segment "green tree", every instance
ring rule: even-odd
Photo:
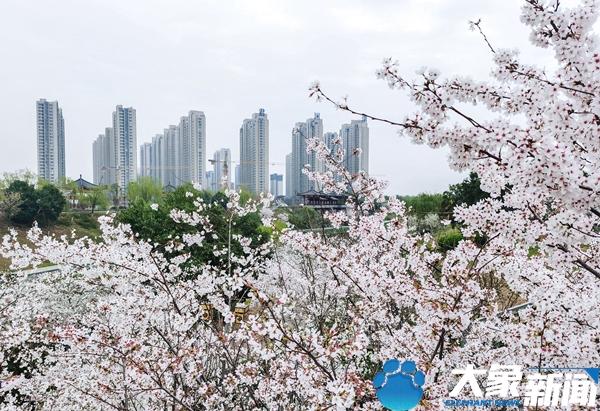
[[[34,186],[25,181],[17,180],[13,180],[5,191],[8,194],[17,194],[20,198],[21,201],[17,210],[13,214],[10,220],[15,223],[20,224],[25,224],[30,225],[35,219],[37,215],[37,198]]]
[[[36,219],[42,225],[47,225],[51,222],[56,221],[66,205],[66,200],[60,191],[54,185],[46,185],[37,190],[36,193],[38,208]]]
[[[159,202],[163,193],[162,187],[150,177],[141,177],[137,181],[129,183],[127,190],[127,195],[130,202],[134,203],[140,200],[147,203],[155,202]]]
[[[434,194],[423,193],[413,196],[405,196],[400,198],[405,202],[409,215],[415,215],[418,217],[423,217],[429,214],[437,214],[442,218],[443,210],[442,206],[444,198],[442,194]]]
[[[41,225],[46,225],[57,220],[66,205],[66,200],[58,189],[52,185],[45,185],[38,189],[32,185],[25,181],[15,180],[5,190],[7,194],[18,194],[21,200],[19,206],[10,219],[14,223],[30,225],[36,220]]]
[[[489,194],[481,190],[479,177],[475,172],[471,172],[465,180],[457,184],[451,185],[448,190],[443,193],[443,203],[442,205],[443,211],[451,215],[455,207],[462,205],[472,205],[483,199],[488,198]]]
[[[2,174],[2,178],[0,180],[0,190],[5,190],[9,187],[12,182],[17,181],[21,181],[26,182],[33,185],[37,183],[38,179],[36,175],[32,172],[28,170],[21,170],[13,172],[6,172]]]
[[[90,213],[93,214],[96,209],[107,209],[109,206],[109,201],[107,189],[105,186],[98,186],[88,190],[79,190],[77,194],[78,201],[80,205],[84,208],[90,208]]]
[[[130,225],[133,232],[143,239],[149,241],[164,252],[164,247],[172,240],[179,238],[185,234],[197,233],[198,228],[176,223],[170,217],[171,210],[177,209],[191,212],[195,210],[194,201],[200,197],[208,207],[204,210],[214,228],[214,236],[207,237],[200,245],[195,245],[173,253],[191,253],[192,257],[191,263],[209,263],[214,264],[225,263],[226,256],[214,256],[212,246],[227,243],[229,239],[229,229],[234,234],[241,234],[251,239],[251,246],[257,246],[267,240],[269,233],[263,229],[259,213],[250,213],[242,217],[233,218],[227,208],[228,199],[223,192],[212,193],[194,189],[190,183],[179,187],[173,192],[164,194],[158,209],[153,210],[150,203],[139,197],[135,198],[130,204],[128,208],[120,211],[117,216],[117,221]],[[232,245],[233,253],[242,255],[242,246],[234,241]],[[187,194],[192,192],[193,196]]]
[[[441,231],[436,234],[436,241],[438,250],[442,252],[446,252],[452,249],[454,249],[463,238],[462,234],[459,228],[448,227]]]
[[[21,198],[20,193],[13,192],[11,193],[4,190],[0,190],[0,211],[8,220],[12,219],[15,214],[19,211],[19,207],[21,203]]]
[[[299,230],[314,230],[329,226],[330,225],[317,210],[311,207],[306,207],[303,206],[299,207],[286,207],[278,209],[276,213],[281,218],[289,223],[293,227]]]

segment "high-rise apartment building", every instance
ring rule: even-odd
[[[350,124],[344,124],[341,126],[340,135],[342,141],[344,152],[344,161],[346,170],[354,175],[362,171],[369,174],[369,131],[367,122],[367,118],[363,116],[362,120],[352,120]]]
[[[169,185],[174,186],[178,186],[180,181],[184,181],[182,177],[182,165],[180,159],[180,155],[181,155],[179,147],[181,143],[180,138],[179,128],[173,125],[166,129],[165,128],[163,133],[164,143],[164,154],[162,159],[163,161],[162,185],[165,186]]]
[[[292,132],[292,152],[286,156],[286,196],[292,201],[297,200],[298,193],[314,190],[318,191],[321,189],[303,172],[304,168],[314,171],[321,172],[325,171],[325,163],[313,152],[307,153],[307,139],[316,138],[324,143],[333,157],[339,159],[338,154],[343,154],[342,166],[353,175],[362,171],[369,173],[369,131],[366,116],[359,120],[353,120],[348,124],[342,124],[339,134],[334,132],[323,133],[323,124],[319,114],[315,113],[314,117],[296,124]],[[342,175],[334,175],[336,179],[341,180]]]
[[[165,171],[163,166],[164,162],[164,139],[163,135],[158,134],[153,136],[150,145],[150,162],[149,167],[151,171],[150,175],[154,181],[159,184],[164,185],[164,171]]]
[[[93,179],[95,184],[100,185],[109,185],[116,184],[116,160],[115,143],[113,129],[110,127],[106,127],[104,134],[100,134],[93,144]]]
[[[116,181],[120,189],[125,190],[130,182],[136,181],[137,177],[137,149],[136,110],[131,107],[124,107],[118,104],[113,114],[113,127],[115,147],[115,157]]]
[[[263,193],[267,193],[269,189],[269,121],[265,110],[261,108],[258,113],[254,113],[251,119],[244,120],[240,129],[240,186],[247,189],[254,194]]]
[[[283,188],[283,176],[284,175],[275,173],[270,175],[270,192],[273,196],[275,198],[279,197],[284,195]]]
[[[158,134],[153,137],[151,143],[146,143],[141,147],[141,151],[149,150],[148,162],[144,167],[149,170],[147,174],[140,168],[141,175],[148,175],[156,182],[164,186],[177,186],[183,183],[190,182],[205,185],[206,141],[206,119],[204,113],[200,111],[190,111],[187,115],[181,117],[178,125],[171,125],[163,130],[163,134]],[[148,144],[149,148],[144,147]]]
[[[215,191],[231,188],[231,151],[227,148],[222,148],[214,153],[212,162],[213,166],[214,175],[215,183]]]
[[[334,132],[326,132],[325,134],[324,132],[323,140],[325,144],[329,150],[332,155],[336,156],[338,148],[342,147],[341,140],[339,143],[338,140],[338,133]]]
[[[129,183],[137,179],[138,169],[138,151],[137,144],[136,109],[117,105],[112,115],[112,127],[105,128],[105,133],[100,135],[94,142],[93,149],[94,184],[111,185],[116,184],[122,191],[126,190]],[[140,156],[142,163],[141,175],[146,175],[151,172],[148,147],[141,147]]]
[[[328,149],[331,156],[337,161],[343,161],[343,166],[345,169],[345,155],[343,149],[343,145],[340,138],[338,137],[338,133],[334,132],[326,132],[323,139],[325,145]],[[339,181],[343,178],[339,174],[334,172],[334,178]],[[342,157],[338,156],[341,154]]]
[[[64,121],[61,109],[56,101],[51,102],[44,99],[39,99],[36,103],[37,133],[38,176],[43,179],[52,182],[57,182],[65,177],[65,141]]]
[[[140,155],[139,159],[140,165],[140,171],[139,175],[142,177],[151,177],[151,172],[152,170],[151,165],[152,145],[149,143],[145,143],[140,146]]]
[[[181,180],[186,182],[203,183],[206,170],[206,119],[204,113],[200,111],[190,111],[187,116],[181,117],[179,125],[179,139],[180,143],[177,152],[179,156],[181,165]]]
[[[285,160],[285,195],[288,199],[296,195],[292,184],[292,165],[293,167],[292,158],[292,153],[286,155]]]
[[[203,184],[203,188],[209,191],[214,192],[218,191],[217,181],[216,178],[216,174],[214,170],[210,170],[208,171],[207,171],[205,176],[205,180]]]
[[[238,163],[235,167],[235,185],[234,187],[237,191],[240,187],[240,170],[241,172],[240,166]]]
[[[315,182],[309,179],[303,170],[306,166],[309,170],[319,172],[323,171],[323,163],[314,152],[307,152],[307,144],[308,140],[314,138],[323,141],[323,123],[319,113],[315,113],[313,118],[309,118],[304,122],[297,123],[292,131],[292,151],[290,160],[286,165],[289,182],[289,187],[286,191],[288,197],[295,197],[300,193],[312,190],[317,190]]]

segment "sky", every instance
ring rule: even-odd
[[[442,76],[459,74],[482,80],[488,77],[492,66],[489,51],[479,36],[468,29],[468,21],[481,18],[487,35],[496,48],[520,48],[523,60],[544,66],[552,63],[550,52],[533,48],[528,41],[529,31],[519,22],[521,0],[336,0],[322,1],[263,0],[225,1],[195,0],[53,0],[1,0],[0,5],[0,172],[36,168],[35,101],[40,98],[59,101],[65,121],[66,165],[68,177],[92,179],[92,142],[111,122],[112,112],[117,103],[137,109],[137,145],[147,141],[192,109],[204,111],[207,119],[207,159],[220,147],[231,148],[233,160],[239,159],[239,128],[243,119],[265,107],[270,125],[270,172],[285,172],[285,155],[291,151],[291,131],[295,123],[321,113],[325,131],[339,131],[340,125],[356,118],[328,104],[308,98],[308,86],[316,79],[333,98],[348,97],[349,104],[362,111],[398,121],[417,110],[401,91],[392,90],[374,75],[384,57],[398,58],[402,72],[409,78],[422,66],[440,69]],[[447,152],[413,144],[392,126],[370,122],[370,174],[389,182],[388,193],[407,194],[442,191],[465,176],[448,168]]]

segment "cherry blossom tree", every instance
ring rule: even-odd
[[[597,137],[600,133],[599,98],[600,55],[592,25],[596,21],[597,5],[594,0],[584,0],[579,7],[563,10],[559,1],[524,0],[521,20],[531,28],[531,41],[535,46],[553,49],[557,68],[553,73],[520,61],[518,52],[514,50],[495,49],[484,34],[480,22],[471,22],[471,28],[480,32],[489,48],[495,66],[492,81],[477,81],[463,77],[442,79],[436,69],[421,69],[417,80],[409,81],[399,73],[397,62],[387,58],[377,75],[393,89],[405,90],[419,109],[417,113],[398,122],[367,115],[371,119],[384,121],[400,128],[402,133],[418,144],[425,143],[434,148],[445,146],[451,148],[450,165],[457,170],[475,170],[481,178],[482,188],[496,198],[504,191],[503,204],[497,199],[484,202],[458,215],[475,230],[479,229],[492,234],[497,233],[507,240],[520,239],[524,247],[535,245],[553,257],[553,267],[562,269],[574,264],[600,280],[597,234],[594,229],[600,219],[600,143]],[[346,101],[336,102],[316,83],[311,88],[311,95],[330,101],[341,109],[358,114]],[[469,113],[468,104],[481,106],[489,111],[484,121]],[[502,225],[502,214],[506,218],[509,228]],[[497,214],[500,207],[511,212]]]
[[[555,48],[558,70],[551,75],[519,62],[515,53],[489,48],[497,67],[494,81],[484,83],[461,78],[442,80],[434,70],[424,70],[417,82],[404,81],[393,62],[387,59],[379,75],[392,86],[409,92],[420,113],[393,124],[418,143],[450,147],[452,167],[477,171],[490,198],[456,212],[465,239],[446,253],[437,252],[432,236],[413,234],[408,228],[404,202],[383,197],[384,183],[361,173],[353,176],[344,169],[340,140],[333,152],[315,139],[307,145],[328,166],[325,172],[306,171],[325,191],[348,195],[347,210],[325,214],[337,235],[282,228],[265,197],[240,205],[239,193],[228,191],[226,210],[231,226],[237,216],[258,212],[271,237],[259,246],[230,229],[226,239],[213,248],[218,264],[191,262],[189,254],[181,251],[198,246],[215,233],[204,201],[195,197],[195,211],[170,210],[175,223],[196,228],[160,247],[137,237],[130,227],[115,223],[110,215],[101,219],[102,241],[95,242],[87,238],[47,237],[35,226],[23,242],[14,232],[2,239],[1,254],[12,259],[13,271],[1,275],[0,293],[0,402],[7,409],[115,410],[290,409],[380,409],[371,381],[383,362],[390,358],[411,359],[427,374],[422,409],[440,409],[452,383],[451,369],[465,365],[518,364],[528,367],[588,366],[600,362],[598,250],[598,126],[596,101],[599,58],[591,28],[597,8],[591,0],[574,9],[528,0],[523,9],[523,22],[531,26],[534,44]],[[480,121],[467,112],[466,102],[487,106],[494,118]],[[61,270],[37,275],[23,271],[46,260],[58,264]],[[354,113],[346,102],[336,103],[316,83],[311,93]],[[525,303],[518,310],[507,306],[503,293],[510,292]]]

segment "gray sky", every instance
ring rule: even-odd
[[[239,128],[241,121],[263,106],[270,119],[270,160],[283,165],[271,166],[271,172],[283,172],[285,155],[291,150],[291,130],[294,124],[320,111],[326,131],[338,131],[341,124],[354,118],[325,103],[317,103],[308,98],[307,88],[313,80],[320,80],[324,90],[337,97],[348,96],[351,105],[367,112],[398,120],[415,109],[401,92],[388,89],[374,74],[384,57],[398,58],[405,73],[411,77],[420,66],[437,67],[443,75],[464,74],[479,79],[487,76],[491,67],[489,52],[478,35],[468,30],[468,20],[482,18],[487,35],[496,47],[520,48],[525,60],[542,65],[550,63],[550,54],[529,47],[527,29],[519,22],[520,0],[351,0],[315,1],[101,0],[0,0],[0,120],[3,126],[0,136],[0,172],[26,168],[36,171],[35,100],[41,97],[59,101],[65,119],[67,175],[92,179],[92,142],[111,122],[111,113],[117,103],[137,108],[138,144],[147,141],[192,108],[204,111],[207,117],[207,140],[208,158],[218,147],[231,147],[234,160],[239,156]],[[463,177],[447,167],[446,152],[413,145],[399,136],[393,126],[370,123],[370,173],[390,181],[390,193],[409,194],[440,191]]]

